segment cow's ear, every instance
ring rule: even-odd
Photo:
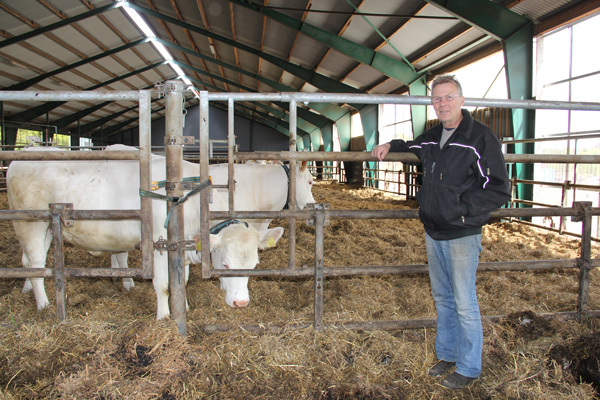
[[[266,229],[259,232],[259,244],[261,249],[270,247],[274,247],[282,236],[284,232],[284,228],[280,227],[274,227],[276,228]]]
[[[221,236],[217,235],[210,234],[210,239],[209,237],[210,243],[210,251],[217,247],[220,242],[220,237]],[[201,251],[201,236],[200,234],[196,234],[191,238],[194,240],[196,247],[196,251]]]
[[[302,161],[301,164],[300,171],[304,171],[307,167],[308,165],[308,161]]]

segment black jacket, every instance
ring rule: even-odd
[[[427,233],[435,240],[449,240],[480,233],[484,224],[489,220],[490,212],[505,204],[510,198],[510,184],[499,140],[489,128],[472,118],[468,111],[462,109],[463,118],[456,130],[440,150],[439,145],[443,129],[440,123],[422,134],[414,141],[392,140],[390,150],[394,152],[411,152],[418,156],[423,166],[423,182],[416,196],[420,207],[419,215]]]

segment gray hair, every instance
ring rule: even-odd
[[[458,93],[461,97],[463,94],[461,85],[454,75],[437,75],[432,82],[431,87],[431,93],[437,85],[442,84],[450,83],[454,85],[458,90]]]

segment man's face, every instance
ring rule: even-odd
[[[431,97],[434,109],[440,121],[444,127],[454,128],[457,127],[461,119],[462,119],[461,108],[464,104],[464,96],[458,96],[458,89],[453,83],[442,83],[444,84],[439,84],[433,89]],[[450,99],[448,97],[457,96]]]

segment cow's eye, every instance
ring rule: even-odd
[[[223,263],[223,268],[226,269],[230,269],[229,265],[227,263]]]

